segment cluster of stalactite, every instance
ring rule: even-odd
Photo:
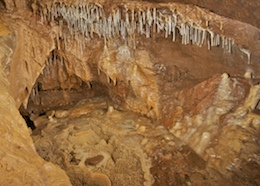
[[[113,8],[110,13],[106,13],[101,5],[93,3],[80,3],[77,5],[70,5],[60,2],[56,2],[47,5],[43,4],[39,4],[35,10],[40,15],[42,23],[54,23],[60,26],[60,32],[58,38],[64,39],[65,49],[68,37],[77,41],[80,45],[81,51],[85,46],[85,41],[98,37],[108,39],[120,36],[127,44],[136,47],[135,36],[137,34],[146,36],[146,38],[150,38],[152,34],[160,33],[164,35],[165,38],[171,37],[172,41],[176,41],[178,33],[181,37],[181,43],[187,45],[199,45],[197,46],[207,45],[209,49],[214,46],[219,46],[230,53],[232,52],[232,46],[235,42],[231,39],[226,37],[212,32],[208,27],[208,20],[203,27],[192,21],[186,21],[179,15],[177,10],[169,10],[165,11],[164,9],[155,7],[149,7],[143,8],[133,7],[130,9],[120,7]],[[65,28],[69,32],[64,32]],[[58,48],[60,48],[60,43],[58,43]]]
[[[48,76],[51,76],[52,71],[50,70],[53,69],[53,66],[57,67],[57,63],[60,63],[62,67],[63,65],[64,67],[64,58],[60,55],[54,50],[53,50],[51,54],[48,57],[45,64],[46,64],[46,68],[45,66],[43,73]]]

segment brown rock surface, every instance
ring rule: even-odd
[[[1,0],[0,5],[0,130],[1,134],[0,161],[1,184],[10,185],[171,185],[259,185],[260,163],[259,135],[260,125],[260,85],[260,52],[258,15],[253,12],[247,17],[250,7],[259,8],[258,1],[245,2],[243,10],[236,14],[234,10],[241,6],[234,0],[224,6],[224,1],[218,1],[223,6],[221,10],[216,9],[216,1],[193,1],[191,5],[165,1],[130,1],[124,0],[106,1],[102,0],[85,3],[81,1],[62,0],[58,1],[40,0],[31,1]],[[32,131],[27,127],[21,115],[36,128]],[[193,4],[208,8],[203,9]]]
[[[196,5],[200,7],[208,9],[220,15],[233,19],[248,23],[255,26],[259,28],[260,26],[260,16],[258,12],[260,11],[260,2],[257,0],[253,0],[249,1],[245,0],[231,0],[227,1],[223,0],[146,0],[144,1],[155,2],[177,2],[191,4]]]
[[[1,23],[0,24],[1,31],[0,36],[1,44],[0,48],[2,52],[0,54],[0,59],[2,63],[0,70],[0,95],[1,99],[0,110],[0,131],[1,135],[0,156],[0,171],[1,177],[0,179],[1,185],[71,185],[65,173],[60,168],[53,164],[45,161],[41,158],[37,154],[32,140],[30,136],[30,132],[20,114],[16,106],[16,104],[13,98],[9,93],[10,82],[7,81],[6,74],[3,70],[3,65],[5,66],[11,63],[13,48],[8,46],[14,46],[11,39],[11,31]]]

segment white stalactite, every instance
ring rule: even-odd
[[[147,36],[145,38],[150,38],[153,31],[158,33],[163,32],[165,38],[168,38],[172,33],[172,41],[176,42],[176,28],[178,29],[181,36],[181,42],[186,45],[191,44],[200,46],[208,44],[208,49],[214,46],[220,46],[221,44],[224,50],[230,53],[232,52],[232,45],[234,41],[218,34],[214,33],[207,28],[202,28],[195,23],[188,22],[183,20],[176,10],[172,11],[172,13],[166,15],[155,7],[152,8],[148,7],[145,9],[141,8],[135,12],[134,8],[130,10],[127,9],[123,10],[119,8],[112,10],[112,12],[106,16],[102,6],[98,4],[85,3],[81,3],[77,6],[73,5],[68,6],[62,3],[54,3],[47,6],[43,5],[39,6],[40,21],[44,23],[57,22],[59,28],[59,32],[57,38],[57,48],[61,50],[61,44],[59,38],[64,40],[65,51],[67,47],[67,36],[71,39],[76,39],[79,47],[82,52],[85,47],[85,39],[87,41],[96,37],[108,39],[119,36],[129,45],[135,43],[134,39],[136,33]],[[63,30],[66,24],[70,35],[66,36]],[[209,27],[209,22],[206,20],[206,26]],[[124,12],[123,16],[120,14]]]

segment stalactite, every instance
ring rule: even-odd
[[[202,38],[201,43],[205,45],[206,43],[206,32],[207,34],[206,30],[203,30],[202,33]]]
[[[47,10],[45,6],[43,9],[43,23],[47,22],[46,18],[47,14]]]
[[[139,11],[138,14],[138,33],[141,34],[142,34],[142,27],[143,29],[142,24],[143,26],[142,20],[141,11]]]
[[[191,27],[187,25],[186,26],[185,31],[186,43],[184,44],[189,44],[190,38],[190,31]]]
[[[63,41],[64,39],[64,48],[66,51],[67,47],[67,37],[65,33],[64,37]]]
[[[175,42],[176,40],[176,32],[175,34],[176,28],[176,23],[174,22],[172,22],[172,41]]]
[[[53,61],[55,63],[53,63],[55,67],[57,64],[57,56],[55,50],[53,53]]]
[[[150,38],[150,28],[148,24],[146,24],[146,38]]]
[[[248,60],[247,63],[250,64],[251,64],[251,51],[247,49],[243,48],[240,48],[240,51],[247,55]]]
[[[61,49],[59,36],[57,35],[56,37],[57,41],[57,46],[59,51]]]
[[[221,38],[221,44],[223,50],[224,48],[224,43],[225,37],[223,35]]]
[[[169,33],[168,21],[165,27],[165,38],[168,38],[168,33],[169,35],[168,31]]]
[[[224,50],[225,52],[228,51],[228,38],[225,38],[224,41]]]
[[[218,47],[220,44],[220,35],[218,33],[216,37],[216,43]]]
[[[153,8],[153,22],[154,20],[153,29],[153,33],[157,32],[156,31],[156,21],[157,17],[156,16],[157,12],[156,8]]]
[[[63,25],[63,20],[61,20],[63,19],[59,20],[59,36],[62,37],[62,33]]]
[[[35,93],[35,88],[32,88],[31,95],[32,100],[34,100],[36,94]]]
[[[215,46],[214,39],[214,33],[213,32],[209,32],[210,36],[210,43],[211,47]]]
[[[36,86],[35,91],[35,96],[38,96],[39,94],[38,86]]]
[[[201,46],[201,30],[199,29],[197,29],[197,45],[200,46]]]
[[[59,27],[59,33],[57,36],[57,47],[59,51],[61,47],[60,39],[64,41],[64,48],[67,49],[67,40],[68,36],[72,40],[76,39],[79,47],[82,52],[85,47],[85,37],[87,41],[97,36],[100,38],[110,39],[116,36],[121,36],[124,41],[128,44],[132,43],[135,48],[135,34],[145,35],[146,38],[150,38],[152,34],[163,32],[165,38],[168,38],[172,33],[172,41],[176,42],[176,29],[178,29],[181,37],[181,43],[186,45],[190,44],[199,46],[203,45],[207,45],[209,49],[214,46],[218,46],[222,45],[223,49],[230,53],[232,52],[232,40],[216,34],[209,30],[209,21],[206,19],[206,28],[202,28],[198,25],[194,23],[183,21],[182,17],[178,14],[177,10],[172,11],[172,13],[167,15],[156,7],[138,8],[139,9],[132,8],[131,10],[119,8],[114,9],[106,17],[102,6],[96,3],[79,3],[79,5],[71,5],[69,6],[63,3],[54,2],[47,5],[41,4],[39,8],[40,20],[44,23],[57,23]],[[63,29],[65,29],[65,25],[67,25],[68,33],[67,37],[63,32]]]
[[[162,20],[162,15],[159,11],[159,16],[157,16],[156,27],[157,25],[157,33],[160,33]]]
[[[108,24],[107,22],[108,26],[107,24],[108,28],[108,37],[111,38],[112,38],[113,34],[112,29],[113,28],[112,23],[112,15],[110,14],[108,18]]]
[[[54,8],[55,7],[51,6],[50,11],[51,17],[50,15],[51,19],[52,24],[54,21],[54,17],[55,11],[54,13]]]
[[[44,10],[40,9],[40,15],[42,24],[44,22],[44,18],[43,11]]]
[[[207,41],[208,49],[209,51],[211,48],[210,38],[209,36]]]
[[[232,40],[228,39],[228,52],[231,53],[232,51],[232,46],[231,41]]]

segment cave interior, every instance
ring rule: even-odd
[[[152,185],[164,186],[173,185],[260,185],[260,2],[256,0],[245,1],[205,0],[151,0],[147,1],[135,0],[76,0],[0,0],[0,132],[1,136],[0,155],[0,185],[87,185],[91,186]]]

